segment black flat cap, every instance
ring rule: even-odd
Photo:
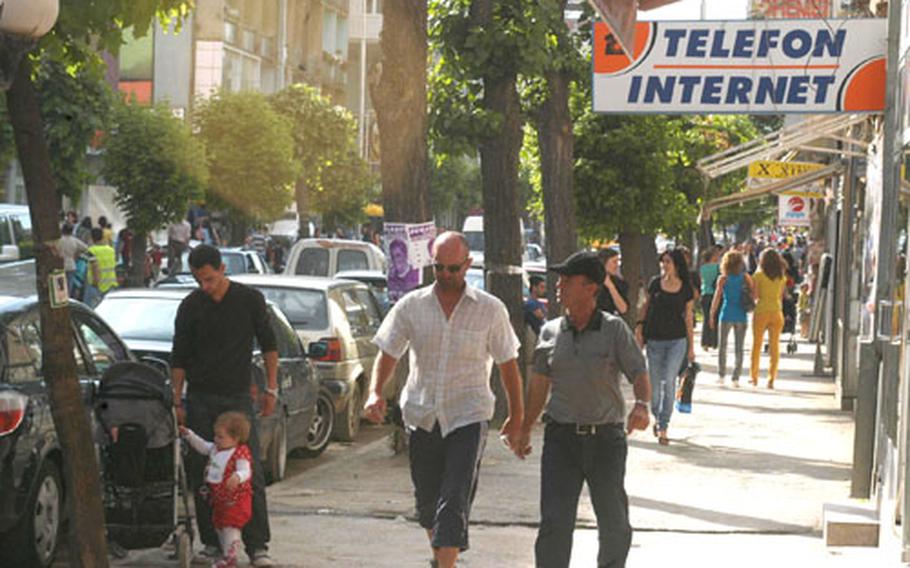
[[[549,270],[565,276],[582,275],[587,277],[593,282],[600,284],[604,282],[606,275],[604,264],[598,257],[597,253],[586,251],[579,251],[569,256],[564,262],[549,267]]]

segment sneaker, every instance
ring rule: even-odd
[[[198,552],[193,556],[192,563],[194,565],[203,565],[210,566],[221,558],[221,552],[218,547],[210,545],[206,545],[202,550]]]
[[[267,550],[261,549],[253,552],[250,556],[250,565],[256,567],[265,567],[274,566],[275,564]]]
[[[725,383],[725,379],[723,376],[719,376],[716,381],[718,385],[722,385]]]

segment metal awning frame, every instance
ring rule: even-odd
[[[820,169],[758,186],[748,188],[743,191],[719,197],[705,203],[699,215],[699,223],[710,216],[712,212],[725,207],[761,198],[767,195],[776,194],[799,187],[834,176],[839,175],[843,172],[844,166],[840,163],[835,163]]]
[[[834,149],[823,149],[811,144],[818,140],[828,138],[844,143],[855,144],[861,148],[868,148],[868,142],[850,137],[849,128],[868,119],[868,114],[835,114],[813,116],[801,122],[784,127],[774,132],[699,160],[695,166],[707,179],[714,179],[726,174],[748,166],[751,162],[759,160],[773,160],[799,149],[817,152],[823,151],[840,154],[865,156],[856,152]]]

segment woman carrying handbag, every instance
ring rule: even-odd
[[[649,284],[642,317],[635,327],[636,338],[640,346],[645,346],[652,389],[652,412],[655,418],[654,433],[661,445],[669,445],[668,428],[675,400],[677,372],[686,358],[690,363],[695,361],[694,342],[694,312],[693,307],[695,294],[690,282],[689,273],[683,253],[677,249],[665,252],[660,257],[662,275],[654,278]]]

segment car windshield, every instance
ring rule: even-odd
[[[175,299],[143,298],[126,298],[108,297],[96,308],[96,312],[124,339],[167,341],[172,341],[174,332],[174,321],[180,301]]]
[[[281,287],[257,287],[267,299],[277,304],[295,329],[308,330],[320,330],[328,327],[328,319],[325,292],[317,290],[297,289]]]
[[[477,251],[482,252],[485,250],[484,245],[484,233],[477,231],[469,231],[464,233],[464,236],[468,243],[469,249],[471,251]]]
[[[222,261],[225,266],[225,273],[230,275],[233,274],[245,274],[251,272],[247,267],[246,258],[243,253],[234,251],[221,251]],[[189,252],[184,252],[182,259],[182,264],[181,273],[190,273]]]

